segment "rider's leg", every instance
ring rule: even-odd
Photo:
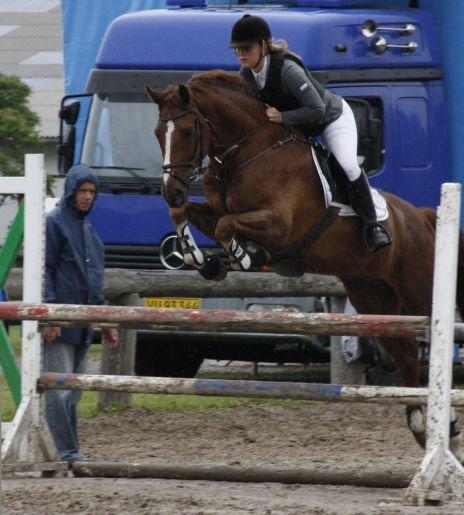
[[[365,174],[360,167],[357,160],[357,131],[355,119],[351,109],[344,99],[343,101],[343,111],[340,117],[326,127],[322,134],[328,148],[334,155],[346,174],[350,182],[353,207],[360,216],[364,224],[364,237],[369,250],[373,252],[389,244],[392,240],[386,229],[377,222],[376,212],[367,178]]]

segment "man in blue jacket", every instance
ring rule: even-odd
[[[102,295],[104,266],[104,250],[102,242],[86,218],[91,209],[97,194],[97,178],[90,168],[82,164],[71,167],[65,180],[64,193],[57,207],[46,216],[46,260],[45,283],[45,302],[50,303],[77,304],[102,304],[104,300]],[[81,373],[85,371],[88,350],[92,340],[93,328],[48,326],[43,332],[44,348],[44,370],[52,372],[73,373]],[[74,461],[86,459],[79,453],[76,407],[81,395],[80,391],[62,390],[50,390],[45,393],[45,416],[55,441],[60,458],[67,461],[71,465]],[[118,334],[116,330],[107,329],[102,331],[103,342],[109,346],[118,346]]]

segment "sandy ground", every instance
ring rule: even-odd
[[[308,467],[329,470],[393,470],[418,467],[423,454],[406,428],[402,407],[394,406],[312,403],[298,405],[252,404],[231,409],[161,414],[133,408],[80,422],[82,452],[100,460],[169,463],[225,464],[239,466],[274,465],[281,467]],[[60,479],[24,478],[3,480],[3,514],[147,514],[158,513],[179,514],[248,513],[271,514],[409,514],[464,513],[464,506],[451,505],[421,508],[399,504],[403,491],[399,489],[381,489],[341,486],[221,483],[217,482],[140,479],[88,479],[68,477]]]

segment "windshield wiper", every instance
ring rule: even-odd
[[[110,166],[112,165],[104,166],[95,166],[89,165],[90,168],[95,169],[103,169],[122,170],[127,171],[131,175],[142,183],[147,187],[149,191],[153,191],[157,194],[157,191],[155,187],[149,180],[142,176],[136,173],[136,171],[145,171],[145,168],[128,167],[120,166]]]

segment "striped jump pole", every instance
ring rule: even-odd
[[[96,391],[121,391],[135,393],[237,397],[275,399],[285,399],[305,401],[318,401],[418,405],[426,405],[428,388],[389,387],[367,386],[347,386],[328,384],[318,384],[294,382],[255,381],[249,380],[221,380],[126,376],[70,374],[46,372],[41,374],[38,384],[38,390],[54,389]],[[453,390],[451,399],[454,406],[464,406],[464,390]]]

